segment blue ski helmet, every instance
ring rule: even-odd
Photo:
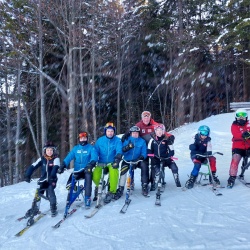
[[[116,127],[115,127],[113,122],[110,122],[106,123],[106,124],[104,128],[104,134],[106,134],[106,130],[109,129],[113,129],[115,134],[116,132]]]
[[[198,128],[198,132],[200,135],[209,136],[210,132],[210,128],[208,126],[204,125],[203,125]]]

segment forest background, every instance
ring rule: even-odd
[[[117,134],[126,132],[130,126],[139,121],[142,110],[149,110],[156,121],[164,123],[168,131],[187,123],[198,121],[215,114],[230,112],[230,102],[249,101],[250,91],[250,0],[128,0],[121,1],[112,0],[0,0],[0,170],[0,187],[22,181],[24,171],[42,152],[42,147],[47,140],[52,140],[57,146],[62,160],[67,153],[77,142],[78,131],[87,130],[93,142],[102,134],[105,123],[111,120],[116,124]]]

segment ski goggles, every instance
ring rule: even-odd
[[[201,133],[200,134],[204,136],[208,136],[209,132],[204,130],[203,130],[199,132]]]
[[[239,118],[244,118],[248,117],[248,114],[245,112],[238,112],[237,114],[236,112],[236,117]]]
[[[107,124],[106,122],[105,128],[111,127],[114,128],[115,127],[113,122],[108,122]]]
[[[87,132],[83,132],[79,134],[79,138],[88,137],[88,133]]]
[[[141,113],[143,114],[140,116],[145,117],[151,117],[151,113],[149,111],[145,111]]]

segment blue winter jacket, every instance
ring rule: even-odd
[[[106,135],[104,135],[97,140],[95,146],[94,146],[99,157],[99,158],[98,162],[107,164],[108,163],[113,163],[114,161],[115,156],[119,155],[118,154],[122,155],[123,154],[122,149],[122,143],[120,138],[116,136],[115,136],[112,138],[111,139],[106,137]]]
[[[73,147],[73,148],[68,154],[63,161],[66,167],[67,166],[68,167],[71,161],[74,159],[74,172],[78,172],[85,168],[87,164],[93,161],[97,162],[98,158],[97,152],[96,152],[95,148],[91,144],[87,144],[83,146],[79,144]]]
[[[130,143],[132,143],[134,144],[134,148],[133,148],[128,151],[123,153],[124,155],[124,159],[127,161],[135,161],[141,156],[143,156],[145,160],[147,157],[147,150],[146,141],[143,139],[139,137],[140,138],[135,138],[131,136],[129,136],[128,139],[123,142],[122,147],[124,147]]]

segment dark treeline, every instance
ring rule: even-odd
[[[94,140],[102,134],[105,122],[112,121],[116,124],[118,133],[124,133],[133,124],[140,120],[140,115],[143,110],[151,111],[155,120],[164,123],[168,131],[186,123],[200,120],[212,115],[230,111],[229,106],[230,102],[249,101],[250,93],[250,52],[249,48],[250,34],[250,0],[244,0],[196,0],[192,1],[184,0],[147,1],[139,0],[112,1],[96,0],[9,0],[0,3],[0,112],[0,167],[1,187],[22,181],[24,169],[42,153],[42,146],[48,140],[54,141],[62,159],[77,141],[77,133],[81,130],[87,130],[91,136],[90,140]]]

